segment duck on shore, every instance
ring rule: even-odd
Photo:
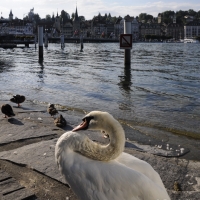
[[[1,110],[4,115],[5,113],[5,118],[8,117],[10,117],[15,116],[15,115],[12,108],[9,104],[4,104],[1,106]]]
[[[17,94],[18,95],[14,95],[13,98],[10,99],[11,102],[18,104],[18,107],[20,107],[20,103],[23,103],[25,100],[25,96]]]
[[[50,104],[48,108],[47,107],[47,111],[51,116],[55,117],[53,116],[56,115],[58,112],[55,107],[54,104]]]
[[[64,117],[60,114],[61,115],[54,120],[54,124],[59,127],[65,127],[67,123]]]

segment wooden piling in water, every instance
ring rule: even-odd
[[[81,49],[80,50],[82,53],[83,49],[83,36],[81,34],[80,39]]]
[[[38,38],[39,52],[39,59],[43,59],[43,26],[38,26]]]
[[[127,65],[129,64],[130,66],[131,62],[131,49],[124,49],[124,64]],[[124,34],[131,34],[131,21],[127,20],[124,20]]]
[[[61,44],[61,49],[64,49],[65,45],[64,39],[64,35],[62,35],[60,36]]]
[[[44,42],[44,46],[47,47],[48,47],[48,35],[49,34],[45,33]]]
[[[36,33],[34,39],[35,47],[36,49],[37,39]]]

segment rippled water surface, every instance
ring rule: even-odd
[[[49,44],[48,49],[44,49],[44,58],[43,62],[38,62],[38,50],[32,46],[28,48],[0,49],[0,90],[1,98],[4,98],[4,94],[10,95],[18,93],[23,94],[31,101],[45,103],[49,102],[76,109],[82,109],[86,111],[97,110],[102,110],[110,112],[117,118],[130,124],[139,124],[143,126],[154,127],[180,134],[189,135],[196,138],[200,138],[199,130],[200,112],[200,47],[198,44],[148,43],[134,43],[131,52],[131,67],[124,66],[124,50],[119,50],[119,43],[84,43],[84,52],[80,52],[80,44],[66,44],[65,50],[61,50],[60,44]]]

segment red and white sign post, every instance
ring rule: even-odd
[[[121,34],[120,37],[120,49],[124,49],[124,64],[126,65],[130,65],[131,61],[131,51],[130,51],[132,48],[132,42],[131,25],[131,21],[128,21],[124,20],[124,34]]]
[[[120,37],[120,49],[132,49],[132,34],[121,34]]]

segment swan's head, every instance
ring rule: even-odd
[[[72,130],[72,131],[85,130],[97,130],[106,131],[106,127],[110,126],[109,125],[109,124],[113,124],[114,121],[118,123],[113,117],[113,116],[106,112],[98,111],[93,111],[89,113],[82,119],[83,122]]]

